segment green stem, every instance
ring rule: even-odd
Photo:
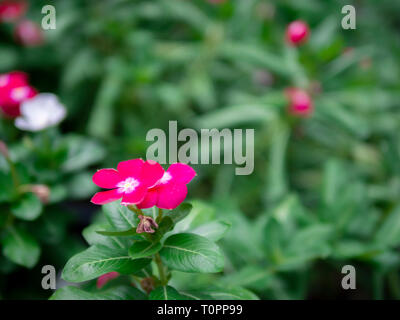
[[[156,253],[155,256],[155,262],[157,266],[160,279],[162,287],[168,283],[168,278],[167,280],[163,264],[160,256],[159,253]]]
[[[11,159],[8,157],[6,157],[6,160],[9,166],[11,175],[12,177],[13,183],[16,190],[18,190],[19,184],[19,179],[16,171],[15,166]]]
[[[389,283],[389,287],[391,291],[394,298],[396,299],[400,299],[400,281],[398,273],[398,270],[394,270],[390,272],[388,276]]]
[[[163,212],[163,210],[159,208],[158,209],[158,215],[157,220],[160,221],[162,220]]]

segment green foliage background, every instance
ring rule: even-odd
[[[144,156],[150,143],[145,140],[147,131],[153,128],[168,130],[168,120],[177,120],[179,128],[255,128],[255,170],[250,176],[236,176],[232,165],[197,165],[198,177],[189,185],[189,199],[200,199],[210,220],[217,218],[232,223],[231,229],[219,243],[225,255],[225,271],[221,274],[192,276],[177,271],[173,278],[174,287],[185,290],[217,284],[246,287],[263,299],[340,298],[400,298],[400,202],[400,130],[400,44],[399,40],[400,4],[394,1],[288,0],[228,0],[218,5],[202,0],[111,0],[107,1],[61,0],[52,2],[57,11],[57,29],[45,31],[46,44],[38,48],[24,48],[14,43],[9,25],[0,26],[0,71],[22,70],[30,74],[32,84],[41,91],[57,93],[68,108],[68,117],[61,126],[60,133],[54,133],[52,149],[64,138],[67,145],[76,145],[52,170],[23,155],[32,138],[41,146],[45,137],[34,138],[13,128],[7,120],[2,120],[0,131],[20,166],[29,168],[34,181],[56,186],[64,192],[57,203],[44,211],[57,210],[54,216],[61,220],[67,209],[75,227],[62,227],[66,236],[58,238],[57,245],[63,245],[76,236],[76,247],[84,247],[77,235],[88,222],[79,218],[79,212],[96,209],[87,201],[94,190],[88,182],[95,168],[114,167],[118,161]],[[315,108],[312,118],[294,119],[288,116],[283,91],[290,86],[298,86],[312,91]],[[288,47],[283,39],[286,25],[297,18],[310,24],[311,34],[308,43],[297,49]],[[347,264],[355,265],[357,272],[357,290],[344,291],[341,287],[341,267]],[[357,12],[357,30],[341,29],[341,8],[347,4],[355,5]],[[42,7],[50,1],[32,1],[28,16],[40,24]],[[57,264],[60,269],[76,249],[71,248]],[[29,298],[45,297],[47,293],[35,288]],[[12,268],[1,275],[3,288],[10,288],[6,283]],[[27,271],[30,277],[40,278],[40,268]],[[22,285],[12,297],[27,297]],[[59,177],[58,165],[65,169],[66,179]],[[83,143],[95,144],[90,153]],[[31,224],[26,224],[29,231],[36,230]],[[2,295],[7,298],[9,291],[3,289]],[[41,256],[45,265],[51,259]],[[74,160],[72,151],[81,156]]]

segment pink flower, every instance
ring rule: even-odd
[[[93,181],[97,186],[111,190],[96,193],[91,200],[92,203],[102,205],[122,198],[121,204],[124,205],[139,204],[145,197],[148,189],[154,186],[163,175],[164,171],[160,164],[152,160],[144,161],[141,159],[134,159],[121,162],[117,165],[117,170],[113,169],[102,169],[97,171],[93,176]]]
[[[0,2],[0,21],[7,22],[13,22],[17,20],[25,14],[28,6],[26,2],[24,1],[6,1],[8,0]]]
[[[161,179],[154,187],[149,189],[146,196],[143,201],[136,205],[139,209],[149,208],[155,206],[162,209],[174,209],[182,203],[186,197],[187,193],[187,189],[186,185],[195,177],[196,173],[190,166],[182,163],[176,163],[171,165],[163,175]]]
[[[303,43],[307,40],[309,33],[309,29],[308,24],[300,20],[298,20],[289,24],[286,31],[286,38],[289,43],[290,44],[295,46],[299,45]]]
[[[313,111],[313,104],[311,98],[307,92],[301,89],[297,88],[289,88],[285,91],[286,95],[289,100],[289,112],[294,115],[299,116],[306,116],[310,115]]]
[[[18,42],[25,46],[30,47],[38,46],[42,45],[44,41],[44,37],[41,28],[35,23],[31,21],[27,20],[26,20],[19,23],[18,24],[15,29],[14,34],[15,37]]]
[[[120,275],[118,272],[110,272],[98,277],[96,285],[98,289],[100,289],[109,281],[116,278]]]
[[[20,72],[16,71],[5,74],[0,74],[0,107],[3,112],[6,116],[12,117],[16,117],[20,116],[20,107],[21,103],[27,100],[36,96],[37,92],[34,88],[29,85],[27,79],[27,74]]]

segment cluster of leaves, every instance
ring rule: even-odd
[[[219,299],[223,298],[242,299],[256,299],[255,295],[241,287],[220,287],[216,284],[212,287],[191,289],[190,291],[179,291],[168,284],[172,276],[171,272],[176,271],[188,273],[217,273],[223,271],[224,259],[222,250],[214,243],[225,235],[229,227],[228,223],[213,219],[209,221],[208,208],[200,203],[195,203],[193,211],[191,204],[183,204],[176,209],[163,214],[158,215],[156,220],[159,226],[154,234],[136,234],[136,228],[139,220],[136,215],[126,207],[115,202],[103,206],[103,215],[99,215],[97,220],[83,231],[83,236],[90,245],[88,249],[72,257],[65,266],[62,276],[67,282],[82,282],[95,279],[104,274],[114,272],[124,275],[124,279],[117,278],[100,289],[96,288],[93,281],[87,283],[81,288],[69,286],[59,289],[53,294],[52,299],[138,299],[165,300],[204,299]],[[150,281],[151,285],[143,285],[143,280]],[[145,213],[152,215],[151,210],[147,209]]]
[[[40,277],[40,270],[43,265],[49,264],[60,268],[68,257],[82,246],[78,238],[70,235],[69,227],[74,225],[73,213],[63,205],[65,199],[74,200],[86,198],[96,189],[90,183],[90,174],[84,170],[89,166],[101,160],[105,155],[103,147],[92,140],[76,135],[66,135],[62,136],[55,130],[51,130],[29,137],[25,137],[20,143],[8,144],[8,154],[0,155],[0,183],[1,187],[0,200],[0,240],[2,251],[0,258],[1,264],[1,273],[8,276],[1,277],[1,293],[6,297],[19,297],[24,290],[19,287],[22,283],[15,284],[11,274],[19,272],[20,266],[31,269],[38,265],[39,270],[31,280],[37,282]],[[42,296],[45,292],[36,285],[29,294]],[[58,249],[62,244],[63,252]],[[4,134],[3,139],[8,137]]]

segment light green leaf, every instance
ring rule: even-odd
[[[12,227],[7,230],[7,234],[3,240],[3,254],[9,259],[15,263],[26,267],[31,268],[36,265],[40,255],[41,250],[38,244],[34,238],[29,234],[22,230]]]
[[[72,257],[67,263],[62,274],[63,279],[69,282],[80,282],[90,280],[98,277],[106,273],[114,271],[124,274],[130,274],[140,270],[150,263],[152,259],[142,259],[132,260],[126,249],[111,248],[100,245],[95,245]]]
[[[229,229],[231,225],[231,224],[228,223],[223,221],[216,221],[208,223],[207,223],[200,226],[194,229],[190,230],[191,233],[197,234],[206,238],[212,241],[217,241],[223,237]]]
[[[148,298],[139,290],[131,286],[123,286],[113,287],[109,289],[97,292],[88,292],[76,287],[71,286],[67,286],[60,289],[55,292],[50,298],[50,300],[145,300]]]
[[[213,299],[218,300],[259,300],[259,298],[253,293],[246,289],[239,287],[233,287],[231,288],[217,288],[209,290],[203,291],[204,294],[210,295]]]
[[[118,201],[115,201],[105,205],[102,207],[108,221],[112,227],[119,231],[125,231],[129,229],[136,228],[137,223],[138,219],[135,214],[129,210],[126,206],[122,206]]]
[[[147,257],[152,255],[156,253],[160,250],[162,246],[161,243],[154,243],[147,241],[136,241],[129,249],[129,254],[132,259],[135,259]]]
[[[100,144],[93,140],[85,138],[81,136],[75,135],[70,135],[65,137],[64,143],[66,144],[67,152],[66,159],[62,165],[62,169],[67,172],[77,171],[95,163],[99,161],[104,158],[105,154],[105,150]]]
[[[180,294],[177,290],[170,286],[163,286],[157,288],[150,293],[149,298],[151,300],[187,300],[184,296]]]
[[[42,211],[43,207],[41,202],[35,194],[31,193],[26,193],[16,202],[11,206],[11,211],[13,215],[20,219],[31,221],[39,217]]]
[[[198,235],[186,233],[179,233],[171,236],[167,238],[161,251],[160,254],[165,264],[172,269],[187,272],[193,272],[208,273],[219,272],[223,270],[224,260],[221,250],[216,244],[205,238]]]
[[[134,235],[138,236],[137,232],[136,234],[136,229],[134,228],[135,229],[130,229],[123,231],[102,231],[104,230],[96,231],[96,232],[101,235],[106,236],[134,236]]]

